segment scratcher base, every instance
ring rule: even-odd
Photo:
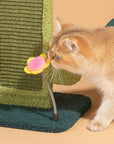
[[[74,125],[76,121],[85,113],[91,105],[91,101],[90,98],[83,96],[84,95],[70,94],[54,93],[58,109],[59,116],[59,120],[60,121],[56,122],[52,120],[53,109],[44,109],[31,107],[17,106],[8,105],[0,104],[0,126],[3,127],[15,128],[29,130],[45,132],[49,132],[54,133],[62,132],[67,130]]]

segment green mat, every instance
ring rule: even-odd
[[[91,101],[89,98],[82,95],[70,94],[54,93],[57,104],[59,116],[59,120],[60,121],[56,122],[52,120],[53,109],[49,109],[33,108],[28,107],[12,106],[0,104],[0,126],[14,128],[29,130],[39,131],[44,132],[50,132],[54,133],[66,131],[67,130],[74,125],[77,120],[82,116],[84,112],[86,112],[91,105]]]

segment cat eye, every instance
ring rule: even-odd
[[[54,56],[56,60],[59,60],[61,57],[57,54],[54,55]]]

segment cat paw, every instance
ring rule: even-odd
[[[102,131],[106,129],[107,127],[107,126],[98,121],[94,120],[92,120],[88,126],[88,128],[89,130],[97,132],[98,131]]]

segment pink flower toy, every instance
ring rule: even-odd
[[[40,56],[36,57],[32,57],[27,60],[27,67],[26,65],[24,69],[25,73],[30,74],[40,74],[40,73],[42,74],[42,78],[43,78],[46,84],[51,97],[54,110],[53,119],[54,121],[58,121],[58,114],[55,100],[54,96],[49,84],[48,83],[48,82],[43,72],[49,65],[50,64],[50,60],[48,59],[47,58],[45,54],[41,54]]]

